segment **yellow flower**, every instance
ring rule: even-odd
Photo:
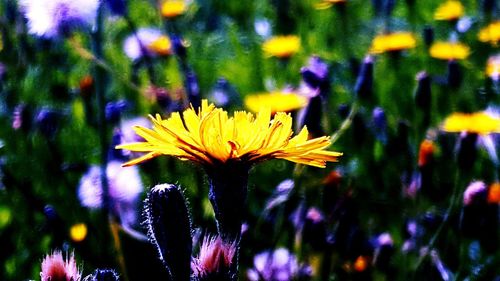
[[[135,132],[146,140],[142,142],[118,145],[117,148],[140,152],[149,152],[143,156],[125,163],[124,166],[134,165],[161,155],[171,155],[183,160],[189,160],[209,167],[233,161],[251,164],[270,159],[283,159],[297,163],[319,167],[325,167],[327,161],[336,162],[342,153],[324,150],[330,145],[329,137],[325,136],[309,140],[306,126],[298,134],[292,138],[292,117],[288,114],[281,112],[275,114],[273,120],[269,109],[261,111],[255,116],[242,110],[235,112],[233,117],[229,117],[227,112],[204,100],[197,114],[193,108],[185,110],[182,119],[179,112],[175,112],[167,119],[162,119],[160,115],[150,116],[153,126],[153,130],[138,126],[134,127]]]
[[[430,52],[430,56],[438,59],[449,60],[457,60],[466,59],[471,51],[468,46],[459,42],[435,42],[431,47],[429,51]]]
[[[326,9],[327,9],[333,6],[334,5],[339,4],[343,4],[347,3],[347,0],[323,0],[319,3],[315,4],[315,8],[319,10]]]
[[[160,36],[148,46],[149,50],[159,55],[168,55],[172,53],[172,45],[170,40],[167,36],[161,35],[163,36]]]
[[[307,103],[307,98],[303,96],[299,95],[295,93],[277,92],[270,92],[272,93],[267,93],[251,95],[246,96],[244,101],[246,108],[253,112],[259,112],[260,109],[264,108],[270,108],[272,113],[279,112],[287,112],[295,110],[304,107]]]
[[[185,1],[181,0],[165,0],[161,6],[161,13],[163,17],[168,18],[174,18],[179,16],[185,13],[187,9],[187,5]]]
[[[300,40],[298,36],[292,35],[286,36],[279,36],[273,37],[265,42],[264,42],[262,47],[267,56],[271,57],[274,56],[280,58],[287,58],[298,52],[300,48]]]
[[[500,21],[495,21],[487,26],[480,30],[478,37],[481,42],[489,42],[494,45],[498,44],[500,40]]]
[[[447,117],[444,122],[442,126],[442,130],[446,132],[463,132],[476,133],[482,135],[493,133],[500,133],[500,118],[492,116],[484,112],[476,112],[474,113],[454,113]]]
[[[396,32],[398,33],[385,34],[381,35],[377,35],[372,42],[372,45],[369,52],[373,54],[377,54],[386,52],[397,51],[413,48],[416,46],[416,40],[413,34],[408,32]]]
[[[464,13],[464,8],[460,1],[450,0],[443,3],[436,9],[436,10],[434,14],[434,19],[437,20],[444,20],[448,21],[455,20],[461,17]]]
[[[76,242],[80,242],[84,240],[86,238],[88,230],[86,224],[82,223],[79,223],[72,226],[71,225],[70,232],[70,236],[72,240]]]
[[[498,80],[500,77],[500,55],[494,55],[496,56],[491,56],[488,60],[486,68],[486,75],[492,79],[494,80]]]

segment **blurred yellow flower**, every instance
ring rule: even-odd
[[[172,53],[172,45],[170,39],[166,36],[163,35],[159,37],[148,46],[149,50],[159,55],[168,55]]]
[[[319,10],[326,9],[330,8],[331,7],[336,4],[343,4],[347,3],[347,0],[322,0],[322,1],[316,4],[315,3],[315,8]]]
[[[300,48],[300,37],[293,35],[289,35],[287,36],[275,36],[264,42],[262,48],[266,55],[270,57],[274,56],[280,58],[287,58],[298,52]]]
[[[399,51],[408,49],[416,47],[416,40],[413,34],[408,32],[397,32],[394,33],[378,35],[373,39],[371,47],[369,51],[372,54],[377,54],[386,52]]]
[[[446,132],[463,132],[476,133],[482,135],[493,133],[500,133],[500,118],[496,117],[490,115],[485,112],[477,112],[473,113],[454,113],[447,117],[444,122],[442,126],[442,130]]]
[[[161,155],[171,155],[183,160],[189,160],[203,165],[210,166],[226,163],[230,161],[243,161],[249,164],[256,163],[270,159],[283,159],[297,163],[319,167],[325,167],[327,162],[336,162],[342,153],[324,150],[331,144],[327,136],[312,139],[308,139],[308,132],[305,126],[299,134],[293,137],[292,124],[292,117],[288,114],[278,111],[271,120],[271,111],[267,109],[261,111],[255,116],[244,111],[236,111],[233,116],[229,117],[227,112],[203,100],[197,114],[193,108],[185,110],[182,119],[179,112],[175,112],[167,119],[162,119],[160,115],[150,116],[153,125],[153,129],[138,126],[134,127],[135,132],[146,140],[141,142],[120,145],[115,148],[148,153],[143,156],[125,163],[124,166],[135,165]]]
[[[500,55],[494,55],[496,56],[491,56],[488,60],[486,68],[486,75],[492,79],[494,80],[498,80],[500,77]]]
[[[174,18],[179,16],[185,13],[187,9],[187,4],[185,1],[181,0],[165,0],[161,6],[161,15],[166,18]]]
[[[483,42],[489,42],[494,45],[498,44],[500,40],[500,21],[496,21],[481,29],[478,36],[480,41]]]
[[[266,93],[250,95],[246,96],[244,101],[246,108],[253,112],[259,112],[263,108],[269,108],[272,113],[279,112],[289,112],[294,110],[299,109],[307,105],[307,98],[301,95],[295,93],[279,92],[269,92],[271,93]]]
[[[459,42],[435,42],[431,47],[429,51],[430,52],[430,56],[438,59],[447,60],[460,60],[465,59],[469,56],[470,50],[468,46]]]
[[[86,238],[88,230],[86,224],[82,223],[79,223],[72,226],[71,225],[70,232],[70,236],[73,242],[80,242],[84,240]]]
[[[450,0],[441,4],[436,10],[434,14],[434,19],[437,20],[444,20],[448,21],[455,20],[463,16],[464,12],[464,8],[460,1]]]

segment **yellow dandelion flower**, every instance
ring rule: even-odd
[[[267,93],[251,95],[246,96],[244,101],[246,108],[253,112],[259,112],[260,109],[265,108],[270,108],[272,113],[279,112],[289,112],[294,110],[299,109],[307,105],[307,98],[303,96],[299,95],[295,93],[279,92],[270,92],[272,93]]]
[[[117,148],[140,152],[147,152],[147,154],[124,164],[124,166],[134,165],[161,155],[171,155],[183,160],[190,160],[208,167],[233,161],[251,164],[270,159],[283,159],[297,163],[324,168],[327,162],[336,162],[342,153],[324,150],[331,144],[327,136],[312,139],[308,139],[308,132],[305,126],[298,135],[292,137],[292,117],[288,114],[281,112],[276,113],[271,120],[271,110],[262,110],[255,116],[244,111],[238,111],[230,118],[227,112],[203,100],[197,114],[193,108],[185,109],[182,119],[179,112],[175,112],[167,119],[162,119],[160,115],[150,116],[153,125],[153,129],[136,126],[133,130],[146,141],[142,142],[118,145]]]
[[[150,44],[147,46],[149,50],[159,55],[170,55],[172,52],[172,44],[170,40],[167,36],[161,35],[163,36],[160,36]]]
[[[492,79],[495,80],[499,80],[500,76],[500,55],[494,55],[496,56],[491,56],[488,60],[486,68],[486,75]]]
[[[70,229],[70,235],[71,239],[75,242],[79,242],[83,241],[86,237],[88,232],[86,224],[82,223],[80,223],[73,225]]]
[[[455,20],[463,16],[464,12],[464,8],[460,1],[450,0],[441,4],[436,10],[434,14],[434,19],[437,20],[443,20],[448,21]]]
[[[316,4],[315,3],[315,8],[319,10],[326,9],[327,9],[333,6],[333,5],[340,4],[338,5],[347,3],[347,0],[322,0],[322,1]]]
[[[187,9],[188,4],[184,1],[174,0],[167,0],[166,2],[165,0],[161,6],[161,13],[163,17],[168,18],[174,18],[179,16],[185,13]]]
[[[500,40],[500,21],[495,21],[487,26],[480,30],[478,37],[481,42],[489,42],[494,45],[498,44]]]
[[[287,58],[298,52],[300,48],[300,37],[293,35],[289,35],[287,36],[279,36],[273,37],[265,42],[263,44],[262,48],[266,55],[270,57],[274,56],[280,58]]]
[[[438,59],[447,60],[460,60],[465,59],[469,56],[470,48],[466,45],[459,42],[435,42],[431,47],[429,51],[430,52],[430,56]]]
[[[385,34],[376,36],[372,42],[372,45],[369,52],[372,54],[377,54],[386,52],[399,51],[416,47],[416,40],[415,36],[411,33],[407,32],[396,32],[398,33]]]
[[[477,112],[473,113],[454,113],[447,117],[444,122],[442,126],[442,130],[446,132],[461,132],[476,133],[482,135],[493,133],[500,133],[500,118],[496,117],[490,115],[485,112]]]

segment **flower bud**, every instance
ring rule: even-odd
[[[415,102],[417,107],[426,112],[429,112],[431,108],[432,97],[431,92],[431,77],[424,71],[421,72],[416,75],[417,83],[417,87],[415,91]]]
[[[108,102],[105,107],[105,114],[106,120],[112,123],[118,123],[120,120],[123,111],[125,111],[129,106],[127,101],[123,100],[119,100],[119,101],[112,102]]]
[[[356,82],[354,89],[355,93],[361,98],[367,98],[371,96],[373,91],[373,57],[367,56],[364,60],[363,64],[361,66]]]
[[[195,73],[191,71],[189,71],[186,75],[186,85],[187,89],[188,99],[193,108],[198,109],[201,105],[201,99],[199,86],[197,77]]]
[[[93,274],[87,277],[86,277],[84,281],[118,281],[120,280],[118,275],[114,270],[110,269],[96,269]]]
[[[424,42],[427,47],[431,46],[434,41],[434,29],[430,26],[425,26],[423,30],[423,36]]]
[[[477,155],[476,142],[477,144],[478,135],[475,133],[465,133],[460,136],[460,142],[457,157],[458,165],[461,169],[466,170],[470,170],[473,166],[475,162]]]
[[[460,65],[459,64],[456,60],[451,60],[448,62],[447,83],[450,87],[455,89],[460,87],[463,77]]]
[[[300,127],[307,126],[308,130],[313,137],[319,137],[325,135],[321,125],[322,113],[322,99],[321,95],[317,95],[314,97],[310,98],[307,107],[305,108],[300,121]]]
[[[160,258],[166,266],[170,276],[174,280],[189,280],[190,274],[190,266],[192,246],[191,231],[191,224],[186,199],[178,186],[171,184],[162,184],[154,187],[148,194],[146,214],[147,218],[148,234],[159,252]]]
[[[300,72],[305,83],[311,88],[315,89],[319,89],[320,93],[325,98],[328,94],[330,86],[328,65],[317,56],[313,56],[308,60],[308,65],[302,68]]]
[[[327,237],[325,220],[323,215],[319,209],[313,207],[308,210],[306,215],[304,224],[303,229],[303,241],[311,246],[314,250],[319,251],[323,250],[326,245],[326,235]]]
[[[59,128],[63,115],[62,113],[50,108],[42,108],[38,113],[35,119],[36,124],[38,129],[41,134],[48,138],[52,138],[55,134]]]
[[[386,143],[387,139],[387,120],[386,115],[384,111],[381,107],[377,107],[373,109],[372,115],[373,127],[374,133],[377,139],[383,143]]]

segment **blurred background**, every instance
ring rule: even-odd
[[[206,99],[231,112],[238,110],[252,111],[266,103],[272,92],[271,104],[293,115],[296,129],[305,124],[313,136],[333,135],[332,150],[344,152],[341,160],[322,169],[276,160],[257,165],[251,170],[240,253],[240,280],[500,280],[499,223],[500,182],[497,150],[499,139],[500,5],[497,0],[438,1],[434,0],[315,0],[229,1],[213,0],[173,1],[103,0],[96,17],[95,7],[69,0],[20,1],[1,0],[0,11],[0,280],[39,280],[42,257],[54,250],[73,251],[86,276],[96,268],[115,268],[123,280],[161,280],[167,276],[143,227],[143,201],[148,190],[159,183],[180,184],[190,204],[195,244],[206,234],[217,232],[212,209],[207,197],[208,186],[204,171],[193,164],[162,156],[135,167],[121,168],[121,164],[137,154],[113,149],[117,144],[139,140],[131,129],[133,125],[150,126],[146,115],[160,113],[163,117]],[[109,196],[103,198],[102,171],[107,174]],[[280,35],[297,36],[288,41],[268,41]]]

